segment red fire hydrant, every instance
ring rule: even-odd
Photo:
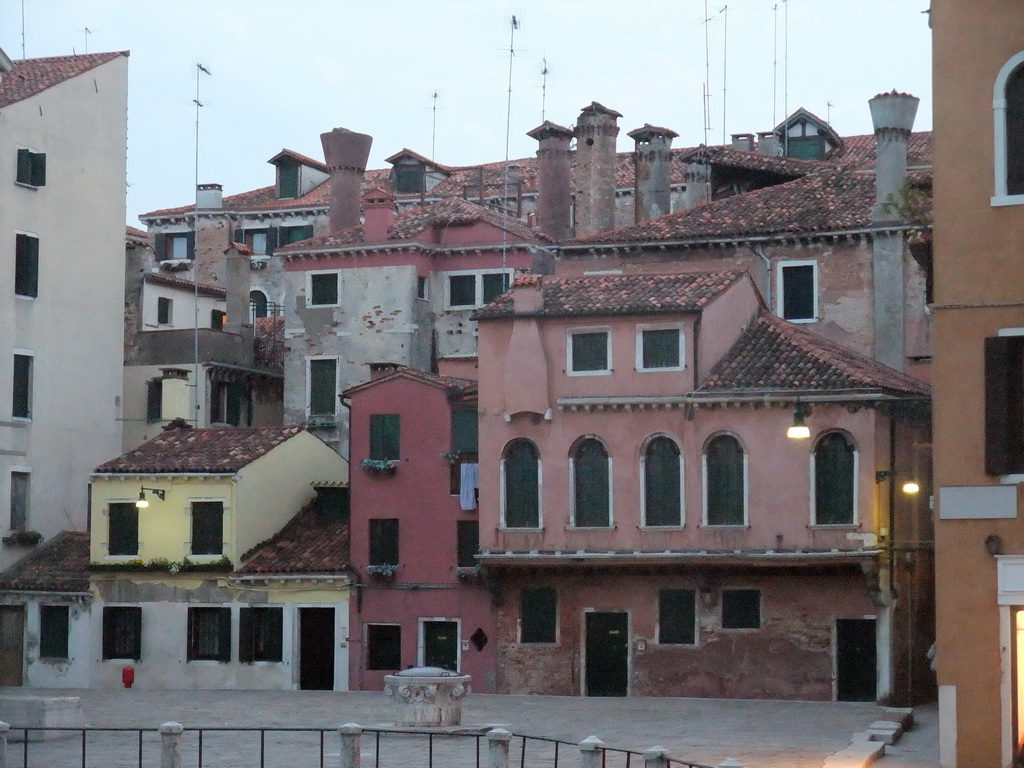
[[[131,666],[125,666],[122,671],[122,681],[125,688],[131,688],[135,680],[135,669]]]

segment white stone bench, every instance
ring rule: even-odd
[[[0,721],[10,724],[9,741],[19,742],[25,739],[25,732],[18,729],[27,728],[51,729],[56,728],[82,728],[85,724],[79,697],[55,697],[12,695],[2,695],[0,699]],[[28,732],[28,741],[37,741],[75,735],[73,731],[35,730]]]

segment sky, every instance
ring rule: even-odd
[[[621,113],[618,150],[632,149],[627,133],[647,122],[679,132],[674,147],[721,143],[725,135],[768,130],[800,106],[829,121],[842,136],[872,132],[867,99],[894,88],[921,97],[915,130],[931,129],[931,55],[926,0],[518,0],[396,0],[356,3],[351,0],[176,0],[172,3],[131,0],[0,0],[0,47],[13,59],[129,49],[127,223],[138,226],[139,213],[192,203],[196,183],[222,183],[226,196],[272,184],[275,169],[266,162],[284,147],[323,160],[319,134],[340,126],[374,136],[369,168],[387,167],[384,159],[406,147],[446,165],[470,165],[535,155],[536,142],[524,134],[546,119],[571,128],[582,108],[595,100]]]

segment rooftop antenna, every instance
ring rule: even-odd
[[[193,404],[194,422],[196,427],[200,426],[199,378],[199,268],[195,242],[197,238],[199,225],[199,166],[200,110],[204,105],[200,98],[201,74],[212,75],[211,71],[198,62],[196,68],[196,94],[194,102],[196,108],[195,129],[195,155],[194,162],[195,184],[195,200],[192,263],[194,282],[194,345]]]
[[[710,79],[710,63],[709,26],[710,18],[708,15],[708,0],[704,0],[704,15],[703,24],[705,28],[705,80],[703,84],[703,93],[704,145],[708,144],[708,134],[710,130],[710,117],[709,113],[710,101],[709,85]]]
[[[835,105],[829,101],[827,104],[827,113],[826,122],[831,126],[831,110]]]
[[[727,45],[728,23],[728,7],[726,4],[720,11],[724,18],[723,49],[723,123],[722,143],[724,147],[726,143],[726,118],[727,96],[726,84],[727,70]]]
[[[773,85],[772,108],[772,127],[778,124],[777,117],[777,76],[778,54],[777,13],[778,5],[777,3],[772,6],[773,14]]]
[[[515,31],[520,27],[516,16],[512,14],[510,22],[509,67],[506,124],[506,132],[503,188],[502,193],[502,212],[507,215],[507,203],[509,172],[510,125],[511,107],[513,65],[515,53],[514,44]],[[507,231],[503,225],[502,230],[502,267],[505,268],[507,257]]]
[[[431,160],[435,160],[436,124],[437,101],[440,94],[435,90],[432,94],[432,131],[431,154]]]
[[[21,34],[22,60],[26,59],[25,26],[25,0],[21,0]]]
[[[789,114],[788,105],[788,4],[789,0],[783,0],[784,10],[784,120],[788,119]],[[788,157],[789,139],[789,126],[786,126],[784,144],[784,149],[783,156]]]
[[[83,30],[85,38],[85,47],[84,52],[87,56],[89,47],[88,45],[89,41],[89,35],[97,31],[98,30],[91,29],[87,27],[84,27]]]
[[[546,58],[542,58],[541,68],[542,82],[542,124],[546,118],[546,81],[549,70],[547,65]]]

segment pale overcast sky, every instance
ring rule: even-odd
[[[533,156],[537,144],[524,135],[542,120],[542,62],[547,61],[546,118],[570,127],[584,106],[595,100],[622,113],[619,150],[632,147],[626,133],[648,122],[678,131],[675,147],[695,146],[705,141],[703,87],[709,81],[710,143],[720,143],[724,133],[766,131],[800,106],[828,119],[842,136],[872,132],[867,100],[876,93],[896,89],[922,98],[915,129],[931,129],[930,42],[925,0],[518,0],[395,0],[357,3],[352,0],[174,0],[0,0],[0,46],[13,60],[22,58],[22,13],[24,8],[24,55],[32,57],[130,49],[127,222],[135,225],[140,212],[191,203],[194,196],[196,63],[213,72],[201,81],[199,182],[223,183],[226,196],[273,183],[273,168],[265,162],[285,147],[322,160],[319,134],[339,125],[374,136],[370,167],[385,167],[384,159],[404,147],[431,156],[433,92],[438,92],[433,157],[442,164],[461,165],[502,160],[505,156],[511,16],[519,18],[512,71],[509,157]]]

